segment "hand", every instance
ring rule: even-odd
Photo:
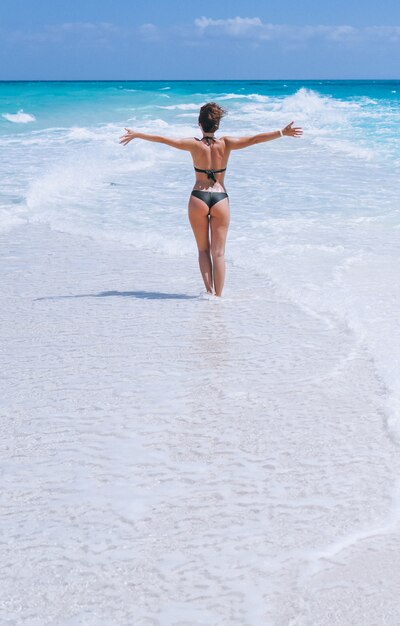
[[[303,133],[302,129],[300,127],[296,127],[292,128],[294,121],[293,121],[285,127],[282,131],[283,135],[287,136],[291,136],[293,137],[302,135]]]
[[[124,129],[127,131],[124,135],[123,134],[120,138],[120,139],[119,143],[125,145],[126,145],[133,139],[137,137],[137,133],[134,132],[134,131],[127,128]]]

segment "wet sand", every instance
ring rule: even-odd
[[[399,497],[396,481],[400,469],[399,448],[388,429],[385,414],[386,391],[365,345],[344,325],[300,309],[261,276],[258,291],[246,286],[246,272],[229,265],[223,299],[203,299],[197,259],[157,257],[125,246],[52,231],[44,225],[28,224],[2,234],[1,381],[0,385],[2,437],[2,624],[36,626],[191,626],[195,624],[252,626],[379,625],[400,623]]]

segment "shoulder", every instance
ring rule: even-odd
[[[237,139],[236,137],[228,136],[224,136],[220,139],[223,140],[226,146],[226,147],[230,147],[236,143]]]
[[[196,144],[197,142],[195,137],[187,137],[183,138],[176,138],[175,141],[181,143],[182,145],[186,145],[191,146]]]
[[[188,137],[186,138],[164,138],[164,143],[176,148],[189,151],[193,148],[196,143],[196,142],[194,137]]]
[[[227,145],[230,143],[234,143],[237,138],[230,136],[224,136],[219,139],[223,140]]]
[[[231,150],[235,150],[247,147],[254,144],[254,138],[250,136],[240,137],[224,136],[225,145],[226,149]]]

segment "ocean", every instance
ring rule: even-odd
[[[98,581],[90,589],[102,610],[96,615],[87,608],[77,582],[90,584],[80,569],[71,583],[74,613],[53,581],[43,579],[43,594],[49,590],[58,611],[45,618],[34,610],[34,574],[23,583],[14,583],[22,598],[29,587],[33,600],[23,622],[18,622],[16,605],[10,605],[6,624],[110,625],[237,624],[285,626],[388,623],[372,599],[382,574],[375,571],[378,550],[389,560],[398,548],[400,409],[400,211],[399,188],[400,146],[400,80],[220,81],[0,82],[0,234],[6,254],[2,262],[5,287],[4,337],[11,352],[3,358],[2,369],[11,367],[13,354],[26,361],[25,381],[17,400],[5,382],[2,408],[12,424],[17,404],[21,429],[51,433],[53,421],[88,434],[88,426],[105,443],[107,412],[126,435],[107,447],[103,470],[117,479],[130,469],[119,487],[92,496],[103,520],[92,537],[76,540],[93,557],[89,567],[113,574],[109,597]],[[136,140],[124,147],[118,143],[125,127],[172,137],[201,136],[197,124],[199,107],[213,100],[228,110],[216,135],[249,135],[278,129],[293,121],[304,130],[301,138],[286,137],[231,153],[224,182],[230,197],[231,221],[226,247],[227,279],[221,301],[202,300],[203,285],[197,265],[197,250],[186,209],[195,178],[190,154],[159,144]],[[46,325],[28,327],[37,308],[93,306],[84,313],[68,309],[80,339],[91,335],[93,323],[111,351],[94,353],[81,374],[56,370],[44,343],[47,383],[36,406],[31,393],[36,379],[28,375],[33,346],[30,335],[45,337]],[[107,571],[109,555],[95,559],[96,546],[105,547],[115,543],[114,568]],[[75,446],[62,467],[83,463],[84,447]],[[122,590],[136,592],[134,607],[121,609]],[[117,325],[123,325],[133,351],[128,359]],[[382,587],[383,606],[391,607],[395,593]],[[80,271],[91,278],[82,286],[65,277],[67,269],[79,284]],[[92,403],[78,409],[79,396],[87,389]],[[98,276],[105,276],[113,266],[112,286],[103,286]],[[110,535],[117,500],[121,522]],[[96,489],[93,475],[84,496],[88,502]],[[54,310],[59,330],[71,322]],[[97,402],[103,422],[89,420]],[[61,387],[68,398],[68,411],[59,405]],[[32,493],[41,488],[32,464]],[[9,468],[18,474],[18,457],[10,457]],[[37,537],[30,526],[26,533],[27,546]],[[48,253],[49,266],[39,260],[45,245]],[[339,603],[344,612],[334,619],[332,612]],[[131,569],[120,545],[127,543]],[[71,507],[78,491],[64,497]],[[65,336],[58,349],[69,354]],[[54,552],[48,562],[55,567],[58,557]],[[22,512],[12,508],[14,524]],[[57,388],[58,375],[69,383]],[[61,503],[50,510],[61,516]],[[126,369],[117,368],[119,353]],[[69,541],[65,528],[58,538]]]

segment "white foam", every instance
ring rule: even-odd
[[[243,94],[230,93],[228,94],[222,95],[218,97],[218,100],[222,100],[239,99],[249,99],[249,98],[253,99],[253,97],[249,95]]]
[[[11,209],[6,206],[0,206],[0,232],[4,232],[11,231],[15,227],[20,225],[26,223],[27,219],[24,216],[25,212],[16,210],[16,208]]]
[[[160,118],[156,118],[151,120],[149,126],[153,126],[153,125],[160,128],[169,128],[171,125],[166,121]]]
[[[239,94],[231,93],[221,96],[219,96],[218,100],[241,99],[245,99],[255,101],[255,102],[266,103],[271,101],[271,97],[255,93],[249,94]]]
[[[324,140],[316,138],[313,143],[321,146],[330,151],[344,154],[358,159],[371,161],[375,156],[375,151],[366,147],[364,147],[354,142],[343,140],[334,139]]]
[[[4,118],[11,122],[18,123],[28,123],[36,121],[36,117],[33,115],[28,113],[24,113],[22,108],[18,111],[19,112],[14,114],[10,113],[3,113],[2,116]]]
[[[202,104],[186,103],[188,104],[182,103],[181,104],[167,105],[157,105],[158,108],[170,110],[199,110],[201,105]]]
[[[295,115],[297,119],[305,120],[314,127],[318,123],[342,123],[347,119],[347,115],[355,110],[359,110],[359,104],[352,102],[345,102],[332,97],[322,96],[310,89],[305,88],[301,88],[294,94],[286,97],[280,101],[276,102],[274,109],[286,114]]]
[[[400,519],[400,481],[396,479],[393,489],[390,508],[384,519],[373,524],[356,530],[338,539],[334,542],[328,545],[312,551],[307,554],[307,566],[302,569],[301,578],[302,582],[324,569],[326,562],[330,562],[343,552],[354,548],[359,542],[392,533],[397,529]]]
[[[71,127],[67,134],[67,138],[73,140],[103,140],[105,136],[104,133],[100,133],[99,131],[86,127]]]

